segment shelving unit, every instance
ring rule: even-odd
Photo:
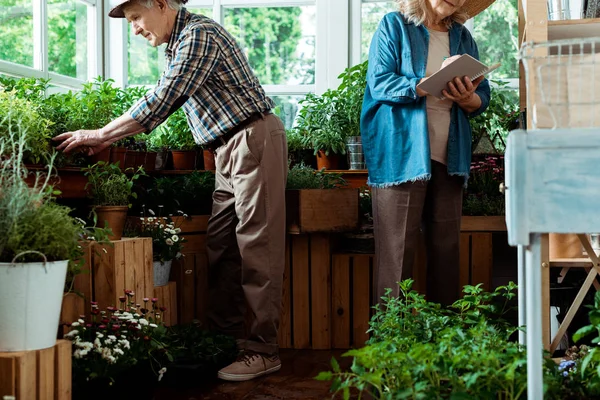
[[[568,39],[600,36],[600,18],[595,18],[591,19],[563,20],[552,21],[548,21],[548,40]]]
[[[594,231],[600,229],[600,221],[594,214],[592,203],[595,196],[594,178],[592,173],[582,172],[579,168],[594,157],[591,152],[600,145],[597,132],[587,133],[573,128],[569,122],[561,130],[551,131],[547,120],[534,127],[533,113],[544,106],[542,99],[536,99],[541,93],[537,73],[543,73],[534,62],[546,59],[553,51],[547,46],[529,47],[531,52],[523,61],[528,67],[529,74],[527,82],[522,68],[520,83],[521,107],[527,107],[527,131],[514,131],[509,138],[510,144],[507,148],[507,221],[510,244],[519,246],[519,325],[527,325],[527,335],[521,334],[520,341],[526,341],[528,352],[528,399],[542,399],[541,344],[548,350],[555,349],[587,292],[593,284],[598,289],[597,276],[600,264],[587,239],[582,240],[590,259],[581,258],[566,260],[549,258],[549,242],[547,232],[565,233]],[[547,0],[519,0],[519,43],[543,43],[557,40],[582,39],[600,36],[600,19],[587,19],[556,21],[547,21]],[[570,268],[584,268],[588,275],[555,338],[550,337],[550,267],[562,267],[564,275]],[[569,43],[557,50],[562,54],[570,54],[575,46]],[[574,165],[567,165],[566,159],[573,159]],[[598,54],[600,49],[593,48],[592,52]],[[572,143],[580,143],[578,148]]]

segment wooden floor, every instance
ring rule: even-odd
[[[330,382],[315,381],[314,377],[320,372],[330,370],[330,361],[332,357],[336,358],[344,369],[350,366],[352,359],[347,357],[340,357],[345,351],[286,350],[282,350],[280,354],[282,362],[282,367],[280,371],[265,377],[250,381],[233,383],[221,381],[216,378],[200,388],[182,390],[170,389],[158,389],[153,400],[198,400],[202,399],[219,400],[239,400],[304,399],[331,399],[333,395],[329,393]]]

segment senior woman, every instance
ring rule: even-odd
[[[472,81],[467,77],[456,76],[443,93],[446,100],[439,100],[415,86],[463,53],[479,59],[478,49],[470,33],[463,25],[466,20],[487,8],[494,0],[400,0],[399,11],[387,14],[380,23],[370,46],[367,82],[361,118],[361,133],[372,192],[376,259],[375,263],[374,292],[378,303],[388,287],[392,296],[399,296],[398,281],[412,275],[412,268],[421,228],[424,232],[427,252],[427,300],[449,305],[459,297],[459,245],[463,187],[468,179],[471,156],[471,131],[468,119],[483,112],[489,104],[490,91],[488,81],[482,77]]]

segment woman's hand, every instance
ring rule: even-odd
[[[456,77],[447,84],[448,89],[444,89],[442,93],[444,97],[455,102],[464,110],[468,112],[472,112],[478,109],[481,105],[481,100],[475,92],[479,84],[483,81],[484,77],[482,76],[472,81],[466,76],[462,77]]]
[[[69,153],[77,149],[78,149],[89,155],[97,154],[106,148],[110,146],[110,142],[104,138],[103,129],[97,130],[80,130],[72,132],[67,132],[54,137],[52,140],[59,143],[56,148],[59,150],[63,150],[65,153]]]

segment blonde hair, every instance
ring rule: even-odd
[[[413,23],[418,26],[434,20],[434,14],[429,5],[429,0],[395,0],[399,7],[399,10],[409,22]],[[462,9],[457,11],[453,14],[443,19],[441,22],[449,29],[454,22],[464,24],[469,19],[469,15]]]

